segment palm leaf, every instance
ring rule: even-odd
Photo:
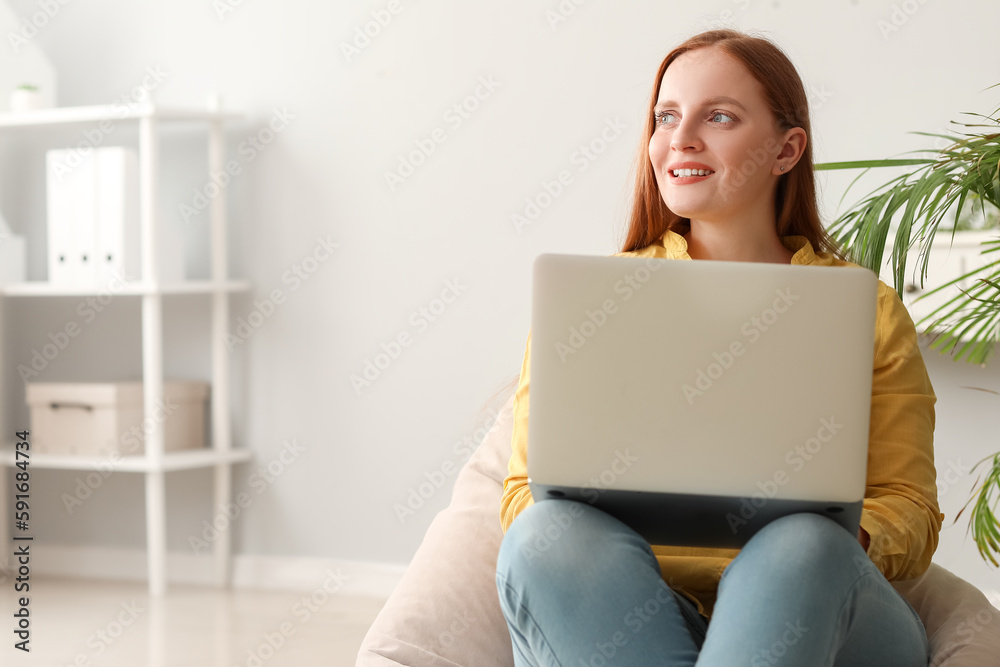
[[[1000,451],[991,457],[987,457],[979,462],[973,467],[973,471],[984,463],[991,461],[991,467],[987,469],[984,476],[977,478],[970,499],[955,517],[955,522],[971,504],[973,509],[970,514],[968,533],[971,533],[981,557],[996,566],[1000,567],[997,556],[1000,556],[1000,519],[997,514],[1000,510]]]

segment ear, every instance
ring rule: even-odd
[[[789,173],[796,163],[798,162],[805,150],[807,142],[807,136],[805,130],[799,126],[785,131],[781,140],[781,146],[772,169],[772,173],[776,175],[781,175]]]

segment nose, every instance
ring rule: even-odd
[[[670,148],[677,151],[700,150],[702,146],[701,140],[697,130],[698,127],[695,119],[686,116],[679,121],[672,134],[670,144]]]

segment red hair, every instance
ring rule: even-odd
[[[671,211],[663,202],[648,154],[648,147],[655,129],[654,108],[665,71],[676,58],[689,51],[714,46],[741,62],[764,89],[767,101],[781,131],[800,126],[806,133],[806,145],[802,156],[790,172],[780,176],[775,194],[775,228],[778,236],[797,235],[805,237],[817,252],[824,251],[844,259],[844,255],[825,230],[818,213],[812,155],[812,140],[807,97],[801,80],[794,66],[781,49],[768,40],[726,29],[703,32],[685,41],[670,52],[660,65],[654,83],[647,111],[645,127],[635,162],[636,177],[632,208],[626,238],[620,251],[625,252],[643,248],[659,240],[668,229],[683,234],[689,227],[689,220]]]

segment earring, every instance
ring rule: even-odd
[[[784,171],[785,170],[785,166],[781,166],[780,169],[782,171]]]

